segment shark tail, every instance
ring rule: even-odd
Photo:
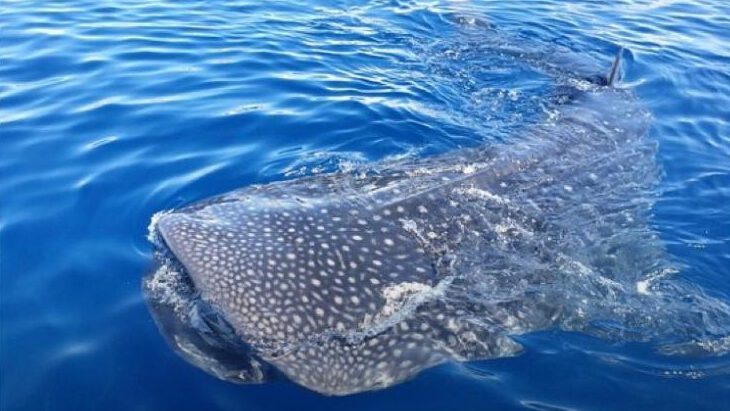
[[[606,78],[606,85],[610,87],[615,85],[619,81],[621,77],[621,66],[622,56],[624,50],[622,46],[618,51],[614,59],[610,69]]]

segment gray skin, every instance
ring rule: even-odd
[[[605,295],[641,279],[645,272],[635,269],[637,260],[650,260],[658,251],[652,246],[635,253],[634,244],[651,244],[654,238],[640,229],[647,204],[642,194],[654,180],[653,151],[643,142],[650,118],[628,90],[585,84],[566,92],[558,116],[529,127],[512,142],[454,152],[422,160],[383,163],[367,171],[335,173],[246,188],[159,216],[152,225],[162,257],[177,268],[178,280],[169,280],[169,270],[149,276],[145,285],[152,311],[172,346],[188,360],[219,377],[236,382],[260,382],[281,376],[326,395],[342,395],[391,386],[443,361],[463,361],[509,356],[521,351],[511,336],[555,326],[574,329],[584,327],[585,297]],[[175,298],[161,292],[162,284],[177,281]]]

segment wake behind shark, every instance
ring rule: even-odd
[[[513,336],[549,328],[580,330],[607,337],[680,342],[706,327],[660,290],[660,280],[671,273],[658,240],[646,223],[652,202],[651,189],[657,180],[653,145],[645,139],[651,117],[629,90],[613,87],[619,60],[603,85],[574,78],[567,82],[553,116],[525,129],[515,141],[453,152],[425,159],[384,162],[379,166],[246,188],[156,216],[150,229],[165,265],[144,282],[150,306],[169,343],[188,360],[219,377],[236,382],[262,382],[282,375],[320,393],[342,395],[394,385],[437,363],[511,356],[522,349]]]

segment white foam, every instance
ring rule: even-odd
[[[385,287],[382,291],[382,295],[386,301],[382,308],[376,313],[366,315],[360,326],[363,330],[359,335],[368,335],[375,334],[394,325],[403,320],[410,317],[417,308],[427,301],[440,298],[454,279],[451,277],[447,277],[434,286],[428,284],[416,282],[404,282],[395,284]]]
[[[669,267],[661,270],[657,272],[650,274],[646,279],[642,280],[636,282],[636,292],[643,295],[647,295],[651,294],[651,285],[658,280],[668,275],[674,274],[678,272],[675,268]]]
[[[465,188],[458,188],[454,190],[455,194],[465,195],[470,197],[482,199],[487,200],[493,202],[497,204],[506,204],[510,202],[509,199],[503,197],[495,194],[487,190],[478,188],[472,186]]]
[[[185,315],[188,306],[190,302],[190,291],[184,280],[184,274],[176,270],[168,262],[162,262],[155,272],[145,279],[145,287],[147,292],[152,296],[155,301],[172,307],[176,314],[181,315]]]
[[[166,215],[173,213],[169,210],[158,212],[153,215],[148,226],[148,230],[147,239],[154,245],[160,247],[162,244],[157,227],[157,226],[161,218]]]

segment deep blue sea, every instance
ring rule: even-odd
[[[625,47],[624,86],[632,89],[654,116],[649,136],[658,146],[656,161],[663,171],[650,221],[683,279],[716,298],[730,300],[730,3],[725,0],[501,1],[225,1],[76,0],[56,1],[4,0],[0,5],[0,403],[1,411],[46,410],[367,410],[730,410],[730,356],[727,349],[705,356],[664,356],[646,343],[608,341],[579,333],[548,330],[520,337],[526,351],[517,357],[437,366],[402,384],[384,390],[344,397],[325,397],[286,381],[246,386],[220,381],[183,361],[165,343],[146,308],[140,283],[152,266],[152,247],[146,235],[152,214],[244,186],[343,169],[388,158],[423,157],[519,137],[520,127],[543,116],[540,103],[550,91],[550,80],[508,66],[493,71],[468,44],[478,43],[482,32],[496,30],[520,44],[557,45],[607,68],[619,47]]]

